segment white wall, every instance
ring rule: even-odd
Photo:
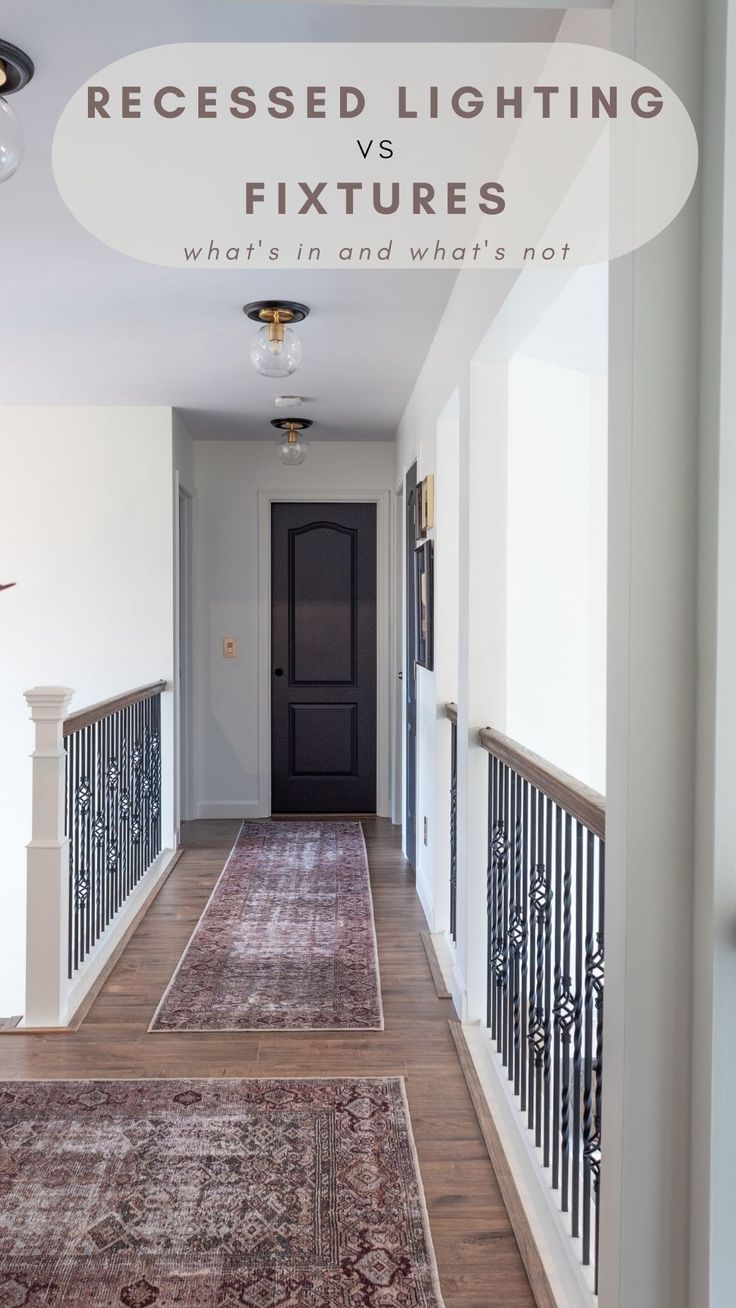
[[[518,354],[510,362],[508,383],[507,624],[507,674],[506,733],[595,789],[605,793],[605,704],[607,461],[607,378]],[[603,322],[608,318],[605,291],[596,311]]]
[[[262,779],[259,774],[259,530],[259,492],[342,493],[346,495],[389,492],[393,481],[393,444],[381,442],[312,442],[306,462],[296,468],[284,467],[275,452],[274,442],[196,442],[194,475],[197,492],[195,544],[195,604],[197,704],[197,768],[198,814],[202,817],[262,815]],[[238,658],[225,660],[221,654],[223,636],[236,637]],[[388,812],[388,781],[384,803]],[[388,720],[385,733],[388,750]]]
[[[459,606],[458,588],[459,440],[458,396],[454,392],[438,419],[432,439],[423,442],[417,471],[419,481],[429,474],[435,475],[435,528],[428,532],[434,551],[434,644],[432,669],[418,667],[416,674],[417,751],[416,764],[416,874],[417,890],[432,931],[446,930],[449,925],[449,893],[446,886],[437,887],[435,872],[438,850],[445,848],[449,839],[449,814],[447,800],[449,788],[449,723],[438,707],[457,698]]]
[[[180,413],[174,409],[172,418],[173,468],[188,491],[194,491],[194,441],[190,431]]]
[[[733,1011],[736,992],[736,830],[733,799],[736,794],[736,504],[736,348],[736,269],[733,233],[736,220],[736,3],[732,0],[710,0],[706,51],[705,146],[702,163],[704,210],[703,313],[699,507],[697,819],[693,913],[695,931],[693,1005],[693,1117],[690,1210],[693,1238],[690,1253],[690,1305],[731,1308],[736,1280],[736,1243],[733,1226],[736,1209],[736,1135],[733,1105],[736,1080],[736,1024]]]
[[[24,1009],[25,927],[25,847],[30,835],[32,729],[23,692],[34,685],[67,685],[75,690],[73,710],[173,673],[172,530],[172,439],[170,410],[163,408],[102,408],[8,407],[0,409],[0,580],[18,582],[15,588],[0,594],[0,877],[2,881],[2,912],[0,916],[0,1016],[20,1015]],[[170,696],[164,696],[162,740],[166,791],[170,794],[173,759]],[[163,845],[172,845],[171,814],[169,806],[164,807]]]

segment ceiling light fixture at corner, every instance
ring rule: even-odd
[[[273,419],[270,424],[280,430],[283,434],[280,440],[276,443],[275,449],[281,460],[285,465],[290,466],[301,464],[305,459],[309,451],[309,443],[301,438],[300,433],[313,425],[310,419]]]
[[[275,378],[288,376],[298,368],[302,357],[301,341],[290,325],[304,320],[311,310],[305,305],[289,301],[259,301],[243,306],[243,313],[250,319],[263,324],[251,346],[250,357],[254,367],[262,375]]]
[[[24,150],[22,129],[17,116],[5,97],[18,91],[28,84],[34,73],[34,64],[23,51],[0,38],[0,183],[9,180],[17,170],[22,160]]]

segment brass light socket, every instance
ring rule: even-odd
[[[268,307],[260,310],[259,317],[269,328],[269,341],[283,343],[285,332],[285,326],[294,320],[294,312],[286,307],[278,307],[274,308]]]

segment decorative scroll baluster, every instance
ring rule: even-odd
[[[454,720],[451,724],[451,774],[450,797],[450,932],[453,942],[456,942],[457,934],[457,763],[457,724]]]
[[[582,1010],[583,981],[583,945],[584,941],[583,918],[583,826],[577,821],[575,827],[575,865],[574,930],[575,960],[574,991],[575,1003],[573,1045],[572,1131],[571,1232],[576,1239],[579,1234],[581,1149],[582,1140],[581,1105]]]
[[[554,1004],[553,1043],[552,1128],[552,1184],[554,1189],[559,1188],[560,1172],[560,1141],[562,1091],[561,1082],[561,1031],[559,1012],[562,1001],[562,910],[562,812],[556,804],[554,810],[554,871],[555,885],[554,908]]]
[[[561,802],[561,786],[554,785],[550,796],[536,783],[539,767],[525,776],[487,747],[490,755],[487,906],[488,922],[488,1024],[490,1035],[535,1143],[574,1237],[580,1237],[583,1264],[597,1264],[603,1052],[603,981],[604,839],[592,792],[585,792],[579,806],[586,820]]]
[[[161,850],[161,817],[160,690],[66,733],[67,819],[70,888],[69,909],[68,974],[72,978]]]

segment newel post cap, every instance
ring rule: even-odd
[[[61,719],[66,716],[67,710],[75,692],[69,687],[58,686],[29,688],[24,694],[31,711],[32,720],[50,720]]]

